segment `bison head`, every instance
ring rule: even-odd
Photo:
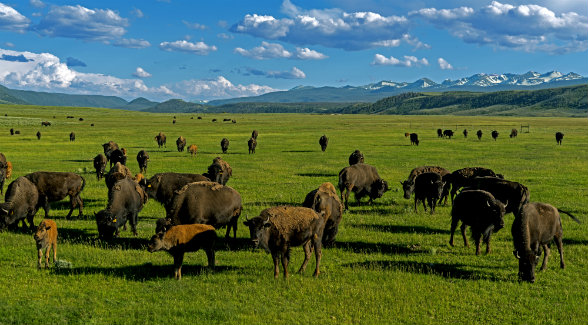
[[[379,198],[383,196],[383,194],[389,190],[388,183],[382,179],[378,179],[372,183],[370,197],[373,198]]]
[[[244,223],[245,226],[249,227],[250,237],[254,244],[256,248],[261,245],[268,253],[270,252],[269,245],[269,240],[270,228],[272,224],[269,221],[269,217],[265,219],[260,216],[251,219],[247,219]]]
[[[117,224],[119,220],[113,214],[106,210],[102,210],[95,214],[98,229],[99,237],[102,239],[112,239],[117,229]]]
[[[15,224],[16,218],[15,219],[14,209],[7,206],[9,204],[3,203],[5,204],[0,204],[0,231],[7,227],[13,225],[17,227],[18,223]]]
[[[403,188],[404,194],[404,198],[406,199],[410,199],[410,197],[414,190],[414,185],[415,185],[413,180],[407,180],[403,182],[400,182]]]
[[[163,232],[158,232],[154,235],[153,235],[148,245],[148,251],[152,253],[166,248],[164,246],[164,242],[163,238],[165,233]]]
[[[519,281],[525,281],[533,283],[535,282],[535,269],[541,255],[541,251],[538,247],[537,251],[527,250],[523,252],[523,256],[520,256],[517,250],[513,251],[514,256],[519,260],[519,271],[518,273]]]

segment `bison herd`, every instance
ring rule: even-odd
[[[165,250],[174,257],[175,278],[180,279],[184,253],[204,249],[208,258],[208,267],[215,268],[215,229],[226,227],[225,240],[230,240],[231,229],[236,239],[238,220],[243,211],[243,201],[238,191],[226,185],[232,174],[232,167],[220,157],[214,158],[208,169],[201,174],[164,172],[145,179],[150,155],[144,150],[140,150],[136,157],[140,173],[134,176],[126,166],[127,151],[112,141],[102,144],[103,153],[99,153],[93,160],[97,180],[104,178],[108,193],[107,206],[94,215],[99,236],[103,241],[119,236],[119,230],[129,223],[133,234],[137,235],[138,214],[150,198],[162,204],[167,216],[156,221],[156,231],[148,245],[148,252]],[[439,166],[421,166],[411,170],[407,179],[401,182],[405,200],[414,195],[414,212],[418,211],[419,202],[434,215],[437,204],[447,204],[450,196],[452,207],[449,245],[454,246],[454,234],[459,222],[464,245],[469,247],[465,229],[470,226],[478,256],[482,240],[486,245],[486,254],[491,252],[490,241],[492,234],[505,226],[504,215],[511,212],[515,217],[511,228],[515,256],[519,261],[519,280],[534,282],[536,268],[542,249],[544,257],[541,269],[545,269],[550,252],[549,244],[554,238],[560,254],[560,267],[564,267],[560,212],[566,213],[579,223],[575,216],[545,203],[530,202],[530,190],[521,183],[509,180],[487,168],[467,167],[452,171]],[[253,243],[272,255],[274,267],[274,277],[278,278],[280,261],[283,268],[283,275],[287,278],[291,247],[302,246],[305,254],[299,272],[304,271],[314,251],[316,262],[315,276],[319,276],[322,247],[334,245],[344,211],[349,210],[349,195],[353,191],[358,205],[364,197],[368,197],[368,205],[391,190],[387,181],[383,180],[375,167],[364,162],[364,155],[356,149],[349,157],[349,165],[339,170],[337,188],[332,184],[327,181],[307,194],[301,206],[277,206],[263,210],[258,216],[244,220]],[[70,218],[75,208],[79,211],[78,217],[83,216],[83,202],[80,195],[86,183],[84,178],[74,173],[60,172],[34,172],[17,178],[8,185],[4,203],[0,204],[0,229],[15,229],[20,222],[34,230],[33,218],[41,207],[45,212],[45,219],[39,224],[34,235],[38,251],[38,267],[42,268],[44,248],[44,266],[48,267],[51,248],[55,262],[57,245],[57,225],[49,217],[49,203],[69,197],[70,209],[66,217]],[[0,152],[0,192],[12,166]],[[248,142],[249,154],[254,154],[257,143],[258,131],[254,129]],[[188,141],[181,135],[176,141],[177,151],[182,152]],[[455,133],[451,130],[437,129],[440,138],[451,138]],[[166,135],[160,132],[155,138],[159,147],[166,146]],[[326,151],[329,139],[324,134],[319,140],[322,152]],[[419,145],[418,134],[406,133],[413,145]],[[229,140],[223,137],[220,150],[225,154],[229,146]],[[188,151],[195,156],[198,147],[190,144]],[[555,136],[560,145],[563,134],[559,131]],[[518,132],[513,128],[509,137],[516,137]],[[72,131],[69,141],[75,141],[75,135]],[[492,137],[496,140],[498,132],[492,131]],[[110,167],[109,173],[104,172],[109,161]],[[481,139],[482,133],[479,129],[476,134]],[[43,126],[50,126],[50,122],[43,122]]]
[[[442,129],[437,129],[437,137],[442,138],[451,139],[454,135],[454,131],[449,129],[444,130]],[[410,137],[411,145],[419,146],[418,134],[414,133],[409,133],[405,133],[405,137]],[[562,132],[556,132],[555,136],[557,144],[561,145],[562,140],[564,135]],[[513,128],[509,135],[510,139],[518,137],[518,129]],[[495,142],[500,134],[497,130],[492,130],[491,132],[491,136]],[[482,139],[483,134],[482,130],[477,130],[476,134],[479,141]],[[465,128],[463,131],[464,138],[467,138],[469,132]]]

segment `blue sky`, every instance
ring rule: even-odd
[[[0,84],[12,88],[41,91],[120,96],[128,100],[141,96],[158,102],[175,97],[193,101],[257,95],[272,91],[289,89],[296,86],[359,86],[384,80],[412,82],[424,77],[440,82],[446,79],[457,79],[479,73],[489,74],[560,71],[588,75],[588,3],[584,0],[503,0],[499,1],[417,0],[412,1],[356,0],[273,1],[255,0],[182,1],[178,0],[89,1],[0,0]]]

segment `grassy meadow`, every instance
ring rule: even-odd
[[[30,231],[0,232],[0,324],[402,324],[586,324],[588,318],[588,124],[586,118],[562,118],[261,114],[216,114],[197,119],[198,114],[175,114],[178,123],[172,124],[173,114],[153,114],[107,109],[14,106],[0,105],[0,150],[14,166],[13,176],[4,187],[18,177],[38,170],[79,172],[87,181],[83,194],[85,218],[66,220],[69,200],[53,203],[50,215],[59,227],[58,259],[70,262],[72,267],[37,270],[35,242]],[[233,168],[233,176],[227,183],[241,194],[244,206],[236,240],[224,240],[225,229],[218,230],[217,269],[208,272],[204,252],[186,253],[181,281],[173,280],[173,258],[164,252],[148,253],[145,247],[155,228],[155,220],[165,216],[163,206],[151,199],[139,214],[138,237],[124,230],[119,238],[107,243],[98,240],[94,213],[107,206],[107,190],[103,180],[97,182],[91,162],[109,139],[128,149],[128,167],[137,174],[136,152],[145,148],[151,157],[146,177],[165,171],[203,173],[214,157],[221,155]],[[584,224],[578,224],[562,213],[566,269],[561,270],[555,245],[546,271],[538,273],[536,284],[517,282],[518,261],[514,258],[510,228],[514,215],[505,215],[506,226],[492,237],[492,254],[475,256],[475,247],[465,248],[458,233],[455,247],[448,246],[451,204],[439,207],[434,215],[413,208],[414,200],[404,200],[399,182],[405,179],[412,168],[423,165],[439,165],[451,170],[472,166],[485,166],[529,187],[532,201],[546,202],[575,214]],[[307,193],[327,181],[337,185],[338,172],[347,165],[348,155],[357,148],[365,154],[365,162],[375,166],[392,189],[371,206],[351,204],[340,225],[336,247],[324,249],[320,277],[313,278],[314,256],[304,274],[294,273],[303,261],[301,247],[292,248],[289,278],[274,280],[271,256],[260,250],[253,250],[243,220],[271,206],[286,204],[300,205]],[[175,140],[181,135],[200,148],[196,157],[176,151]],[[259,130],[257,154],[248,156],[246,143],[253,129]],[[436,128],[453,129],[457,135],[452,139],[437,139]],[[530,131],[510,140],[510,129],[529,124]],[[160,131],[167,135],[167,147],[159,149],[153,137]],[[412,147],[404,132],[418,132],[421,145]],[[325,133],[329,138],[328,150],[322,153],[317,140]],[[230,140],[229,153],[222,155],[219,142],[224,136]],[[555,131],[564,132],[563,146],[555,145]],[[491,140],[490,131],[499,130],[498,141]],[[485,134],[479,142],[474,133],[480,128]],[[20,135],[9,136],[10,127],[21,131]],[[76,132],[76,142],[69,142],[69,132]],[[39,211],[34,221],[38,225],[44,213]],[[460,133],[465,127],[470,131],[467,139]],[[41,127],[41,121],[51,121],[51,127]],[[223,118],[236,119],[237,123],[222,122]],[[41,130],[41,141],[34,135]]]

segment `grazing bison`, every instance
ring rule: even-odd
[[[17,179],[9,184],[5,198],[5,202],[0,204],[0,231],[7,227],[16,228],[18,225],[21,220],[24,228],[26,225],[23,219],[27,219],[30,230],[34,229],[33,219],[38,209],[38,202],[39,194],[34,184],[30,182],[28,178],[24,177],[18,177]]]
[[[303,203],[303,207],[311,208],[318,213],[324,212],[325,225],[322,240],[322,244],[325,246],[330,246],[334,244],[338,229],[343,213],[343,207],[334,187],[329,181],[325,183],[321,184],[319,188],[312,191],[307,194]]]
[[[181,269],[185,252],[196,252],[202,248],[206,253],[208,261],[208,267],[214,270],[215,262],[215,256],[214,245],[217,238],[214,227],[208,225],[198,224],[193,224],[189,225],[180,225],[174,226],[164,232],[159,232],[152,237],[148,246],[148,251],[152,253],[157,251],[164,250],[174,257],[174,278],[181,281]]]
[[[499,132],[495,130],[494,129],[491,133],[492,138],[496,141],[497,138],[499,134]]]
[[[361,151],[356,149],[349,157],[349,164],[350,166],[353,165],[360,163],[364,163],[364,156],[361,152]]]
[[[562,132],[556,132],[555,136],[556,140],[556,143],[560,145],[562,144],[562,142],[564,135]]]
[[[313,276],[318,277],[320,270],[320,262],[322,255],[322,246],[321,239],[323,236],[324,222],[324,218],[311,209],[303,207],[279,206],[263,210],[260,215],[244,222],[245,225],[249,227],[250,236],[256,247],[261,246],[266,252],[271,253],[274,264],[274,277],[278,279],[279,273],[278,263],[281,259],[283,270],[284,278],[288,278],[288,265],[290,257],[290,247],[299,246],[303,246],[305,254],[304,261],[298,272],[300,273],[304,271],[310,259],[313,248],[315,252],[316,262],[316,268]]]
[[[419,144],[418,134],[416,133],[410,133],[410,137],[411,145],[415,145],[418,146]]]
[[[65,219],[69,219],[75,207],[78,206],[78,217],[83,216],[83,202],[80,196],[81,191],[83,190],[86,182],[84,178],[77,174],[69,172],[44,172],[40,171],[25,175],[37,188],[39,196],[37,206],[37,208],[42,207],[44,208],[46,220],[49,216],[49,203],[61,200],[69,195],[71,208]]]
[[[451,196],[452,204],[457,191],[461,188],[468,185],[468,180],[472,179],[475,177],[489,176],[496,177],[497,175],[490,169],[485,168],[481,167],[467,167],[455,171],[450,174],[445,176],[446,180],[451,183]]]
[[[69,138],[70,142],[71,142],[75,141],[76,137],[74,132],[71,132],[69,136]]]
[[[234,238],[236,238],[237,226],[238,219],[242,210],[242,203],[240,194],[233,188],[209,181],[204,181],[186,184],[183,188],[176,192],[166,218],[170,225],[189,224],[207,224],[212,226],[217,229],[227,227],[225,238],[229,238],[231,227],[233,230]]]
[[[107,163],[107,159],[103,154],[99,154],[94,158],[93,163],[93,165],[96,171],[97,180],[99,180],[103,177],[104,177],[105,168]]]
[[[176,119],[173,119],[172,124],[176,124]]]
[[[511,131],[510,135],[508,136],[511,138],[516,138],[518,134],[518,130],[514,128]]]
[[[516,216],[520,211],[523,205],[529,202],[530,194],[527,187],[517,182],[505,180],[497,177],[485,176],[487,177],[475,177],[467,181],[466,189],[477,189],[486,191],[490,193],[498,200],[502,202],[506,205],[506,209],[505,213],[512,213]]]
[[[466,129],[464,129],[463,132],[464,138],[467,138],[468,134],[468,130]]]
[[[223,138],[221,141],[220,146],[221,144],[222,153],[226,153],[228,149],[229,145],[229,140],[227,138]]]
[[[248,144],[249,154],[255,153],[255,151],[257,143],[256,139],[252,137],[248,140]]]
[[[468,241],[465,233],[467,226],[471,226],[472,236],[476,244],[476,255],[480,255],[480,241],[483,234],[483,240],[486,244],[486,254],[490,253],[491,249],[490,244],[490,238],[493,232],[496,232],[504,227],[504,222],[505,206],[488,192],[480,190],[463,190],[457,196],[451,211],[452,219],[451,228],[450,245],[454,246],[453,239],[454,233],[458,223],[461,219],[461,231],[464,242],[464,246],[469,247]]]
[[[111,159],[111,155],[114,150],[119,149],[119,148],[118,144],[112,141],[107,142],[109,143],[105,143],[101,146],[103,146],[104,155],[106,156],[107,160],[109,160]]]
[[[402,182],[401,183],[404,193],[404,198],[409,199],[414,190],[415,184],[415,180],[417,176],[423,173],[429,172],[433,172],[438,174],[444,178],[446,175],[450,174],[450,171],[442,167],[436,166],[420,166],[412,169],[406,181]],[[446,184],[443,195],[446,196],[448,195],[448,184]]]
[[[438,138],[442,138],[443,136],[443,130],[441,129],[437,129],[437,134]]]
[[[321,146],[321,150],[324,152],[326,151],[328,144],[328,137],[327,139],[326,135],[322,135],[319,140],[319,145]]]
[[[129,168],[124,165],[120,163],[116,163],[113,168],[111,168],[105,177],[105,182],[108,189],[110,193],[110,191],[115,183],[119,180],[126,178],[132,179],[133,177],[132,173]]]
[[[176,141],[177,148],[178,152],[183,152],[187,142],[185,138],[182,136],[180,136]]]
[[[454,134],[455,133],[451,130],[444,130],[443,133],[443,137],[447,137],[447,138],[451,139],[451,138]]]
[[[216,122],[218,120],[215,118],[211,120],[213,121],[211,122]]]
[[[51,122],[47,121],[42,121],[41,124],[43,126],[51,126]]]
[[[165,148],[166,144],[166,137],[164,133],[162,132],[161,132],[153,138],[158,142],[158,148],[161,148],[163,145]]]
[[[198,120],[202,120],[202,117],[200,116],[197,117]]]
[[[8,167],[6,158],[4,154],[0,152],[0,194],[3,194],[3,188],[4,184],[7,174],[7,169]]]
[[[225,118],[224,117],[223,122],[229,122],[232,120],[229,118]]]
[[[375,167],[367,164],[356,164],[343,168],[339,173],[339,180],[338,185],[341,195],[341,201],[345,201],[345,209],[348,210],[348,200],[350,191],[354,191],[358,206],[362,197],[368,195],[369,197],[369,204],[371,204],[375,198],[380,198],[387,191],[389,190],[387,182],[381,179]]]
[[[53,263],[55,263],[57,256],[57,237],[58,233],[56,224],[53,220],[49,219],[44,219],[39,225],[34,235],[33,236],[36,243],[36,247],[38,251],[38,268],[42,268],[43,254],[43,250],[45,250],[45,268],[49,268],[49,260],[51,248],[53,251]]]
[[[41,133],[39,130],[36,134],[37,139],[40,140],[41,138]]]
[[[14,130],[12,127],[10,130],[10,135],[14,135]]]
[[[188,147],[188,151],[191,155],[193,157],[197,154],[198,148],[195,144],[193,144]]]
[[[145,174],[146,174],[148,165],[149,157],[148,153],[144,150],[142,150],[138,152],[136,159],[138,163],[140,169],[140,173]]]
[[[225,186],[229,179],[232,175],[232,169],[229,164],[220,157],[214,158],[212,164],[208,168],[207,172],[202,175],[213,181],[219,183]]]
[[[563,212],[571,216],[574,221],[580,223],[578,219],[567,212],[558,209],[549,204],[538,202],[531,202],[524,205],[520,214],[516,216],[511,229],[514,245],[514,255],[519,261],[519,270],[518,275],[520,281],[527,281],[533,283],[535,280],[535,269],[541,255],[541,248],[543,248],[544,254],[541,270],[545,270],[550,252],[550,243],[554,238],[560,255],[560,268],[565,268],[563,253],[563,245],[562,241],[563,233],[561,222],[561,218],[559,212]]]
[[[252,138],[257,139],[258,135],[258,131],[257,130],[253,130],[251,136]]]
[[[405,138],[408,137],[409,137],[410,133],[406,132],[405,132],[404,136],[405,134]]]
[[[115,182],[110,191],[108,197],[108,204],[106,208],[98,212],[95,216],[98,229],[99,237],[103,239],[110,239],[114,236],[118,237],[119,233],[119,228],[123,226],[129,221],[133,235],[137,236],[136,228],[138,219],[138,214],[142,209],[147,200],[147,195],[141,187],[133,180],[129,178],[124,178]]]
[[[152,198],[163,205],[168,212],[173,199],[174,192],[179,190],[189,183],[203,181],[210,181],[207,177],[199,174],[177,173],[167,172],[169,173],[160,173],[156,174],[149,179],[146,179],[140,182],[141,185],[150,198]]]
[[[476,133],[478,140],[481,140],[483,133],[481,130],[478,130]]]
[[[433,214],[438,200],[440,200],[443,194],[443,190],[445,184],[442,179],[442,176],[435,172],[427,172],[419,174],[415,179],[414,184],[415,203],[414,206],[416,214],[417,210],[417,205],[418,201],[422,201],[425,212],[426,210],[425,200],[427,201],[431,211],[431,214]]]
[[[121,163],[122,165],[126,165],[127,157],[124,148],[122,149],[116,149],[111,152],[110,159],[110,167],[111,169],[113,165],[117,163]]]

